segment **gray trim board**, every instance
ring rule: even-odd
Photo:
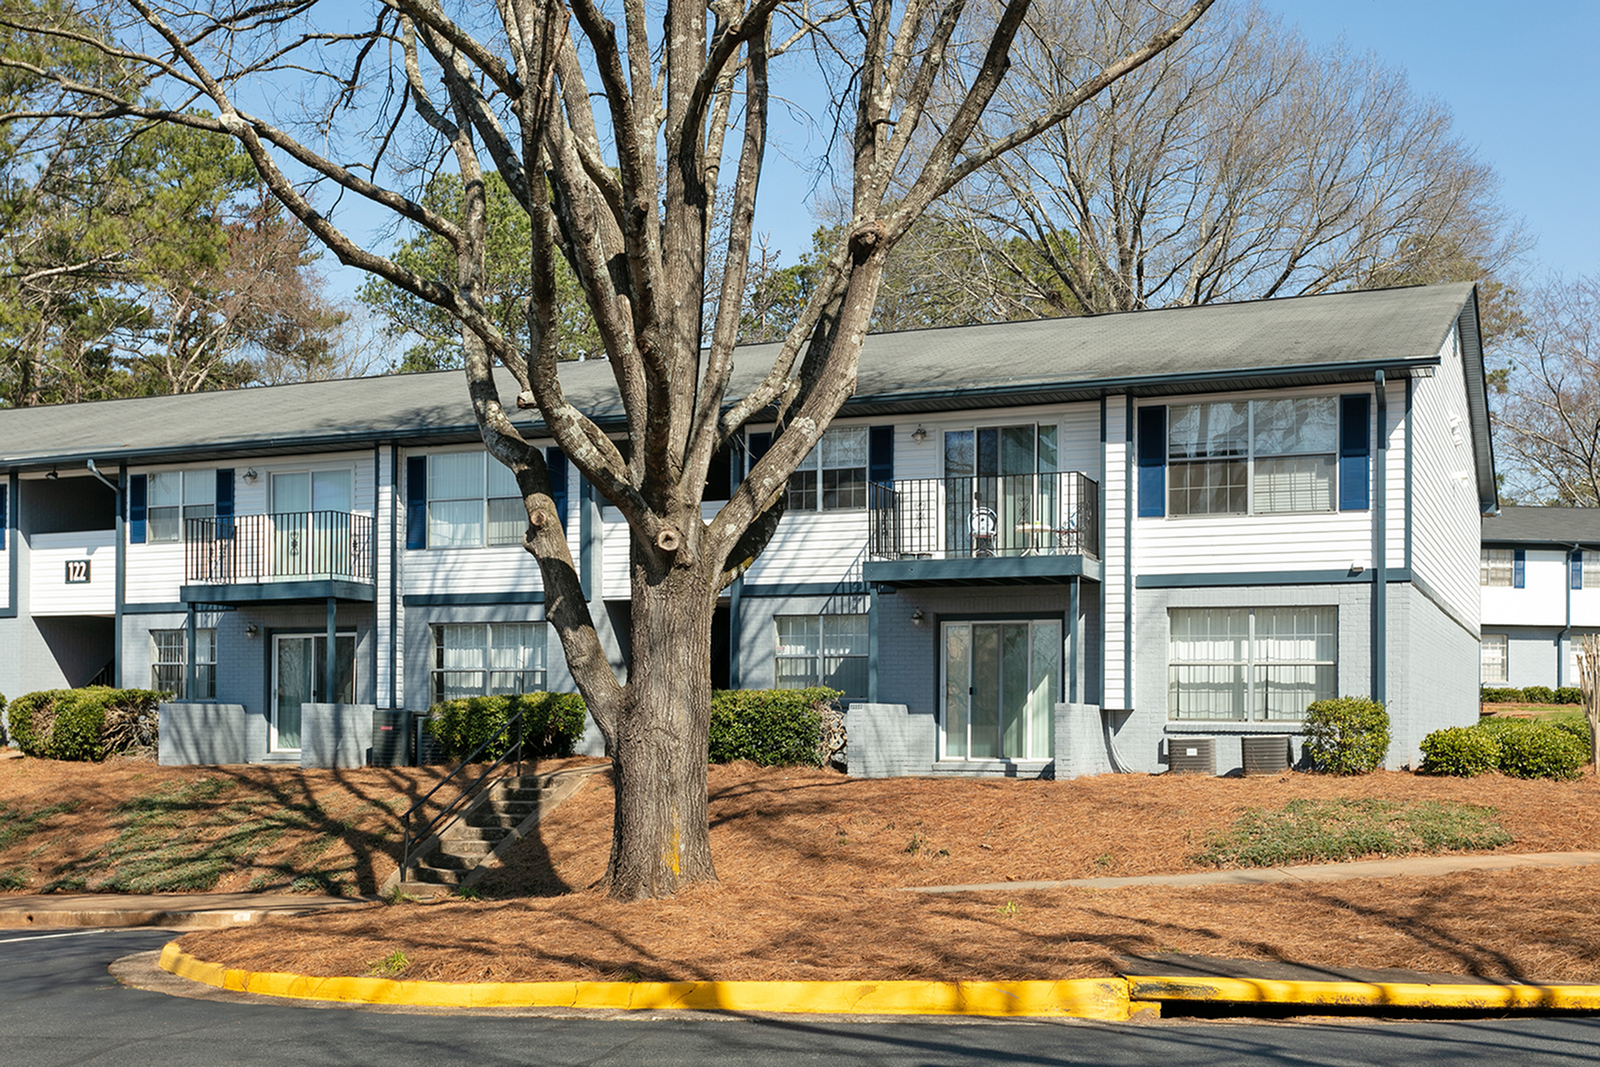
[[[546,600],[543,591],[516,591],[499,593],[421,594],[408,594],[403,597],[404,607],[455,606],[479,606],[521,604],[542,604]]]
[[[811,596],[858,595],[867,592],[865,582],[846,581],[840,582],[748,584],[742,586],[741,597],[746,598],[765,598]]]
[[[192,602],[221,605],[251,603],[296,601],[320,601],[330,598],[363,602],[376,601],[376,584],[334,580],[230,585],[183,585],[179,593],[185,603]]]
[[[1276,585],[1312,585],[1346,583],[1374,583],[1376,573],[1370,570],[1357,573],[1338,570],[1287,570],[1279,571],[1191,573],[1166,575],[1140,575],[1137,579],[1137,587],[1150,589]],[[1411,581],[1410,572],[1390,569],[1387,581],[1397,583]]]
[[[143,602],[126,604],[124,608],[124,614],[140,615],[145,614],[179,614],[187,612],[192,602],[182,601],[176,602]],[[201,601],[195,601],[194,604],[199,605]]]
[[[867,585],[887,584],[904,587],[915,586],[966,586],[1064,583],[1083,577],[1098,579],[1100,569],[1097,562],[1079,555],[1044,555],[1032,556],[941,559],[880,560],[863,563],[863,578]]]

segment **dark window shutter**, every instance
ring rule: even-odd
[[[1583,589],[1583,554],[1581,550],[1574,550],[1570,557],[1570,589],[1579,590]]]
[[[773,435],[769,432],[749,433],[747,446],[748,460],[747,474],[769,449],[771,445]]]
[[[869,446],[868,479],[871,484],[887,484],[893,482],[894,472],[893,454],[894,450],[894,427],[885,425],[869,427]]]
[[[1525,558],[1526,554],[1524,549],[1515,549],[1513,565],[1513,588],[1525,588]]]
[[[215,518],[216,522],[216,538],[221,539],[232,539],[234,530],[235,502],[235,489],[234,468],[216,470]]]
[[[568,462],[563,452],[557,447],[551,446],[546,453],[546,460],[551,488],[552,499],[563,530],[565,531],[568,513]]]
[[[1161,517],[1165,515],[1166,468],[1167,458],[1167,408],[1163,405],[1138,408],[1137,431],[1138,459],[1138,516],[1143,517]]]
[[[127,508],[128,530],[128,541],[132,544],[146,543],[147,488],[147,475],[140,474],[129,476],[127,483],[128,504]]]
[[[409,456],[406,463],[406,549],[421,549],[426,547],[427,456]]]
[[[0,551],[5,550],[6,546],[9,514],[8,509],[8,485],[0,483]]]
[[[1340,399],[1339,510],[1367,510],[1370,506],[1370,396],[1362,395],[1344,395]]]

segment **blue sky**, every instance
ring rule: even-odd
[[[1382,61],[1405,70],[1417,94],[1441,99],[1454,113],[1456,132],[1503,178],[1502,199],[1514,215],[1523,217],[1536,242],[1524,268],[1536,277],[1552,270],[1570,276],[1600,271],[1600,190],[1595,179],[1600,169],[1600,64],[1593,51],[1600,36],[1600,3],[1595,0],[1522,0],[1514,6],[1477,0],[1261,0],[1264,7],[1299,27],[1313,45],[1332,44],[1342,36],[1354,52],[1375,52]],[[807,176],[788,170],[774,157],[766,173],[757,224],[787,263],[809,248],[813,222]],[[793,126],[776,131],[777,142],[794,153],[816,155],[825,144],[820,130],[807,136]],[[775,108],[775,127],[784,121]]]

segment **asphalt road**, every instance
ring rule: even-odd
[[[1342,1020],[1303,1024],[1166,1022],[1123,1026],[1093,1023],[841,1023],[814,1019],[770,1020],[657,1018],[621,1020],[411,1014],[192,999],[121,986],[106,970],[116,958],[157,948],[173,935],[156,930],[50,933],[0,931],[0,1067],[75,1065],[202,1067],[233,1064],[440,1067],[447,1065],[675,1065],[866,1064],[914,1067],[937,1064],[1072,1065],[1162,1065],[1267,1064],[1295,1065],[1442,1064],[1600,1064],[1600,1019],[1378,1023]]]

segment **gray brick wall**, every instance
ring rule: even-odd
[[[1472,725],[1478,720],[1480,651],[1478,640],[1417,589],[1405,585],[1397,597],[1391,588],[1391,608],[1403,605],[1405,630],[1401,645],[1394,644],[1395,614],[1391,615],[1391,641],[1389,671],[1389,703],[1392,737],[1388,761],[1389,767],[1416,766],[1421,760],[1420,742],[1429,732],[1447,727]]]
[[[937,742],[935,722],[932,714],[912,712],[906,705],[858,702],[851,705],[846,712],[846,727],[849,740],[848,771],[852,776],[875,778],[928,774],[935,763]]]
[[[242,705],[214,703],[164,703],[159,706],[159,764],[164,765],[203,765],[212,766],[247,763],[251,758],[250,717]]]
[[[302,705],[301,766],[307,768],[353,768],[367,765],[372,738],[374,705],[369,704],[306,703]]]

